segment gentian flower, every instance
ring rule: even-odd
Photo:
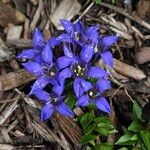
[[[33,60],[33,61],[41,55],[42,51],[45,46],[45,43],[44,38],[42,34],[39,29],[35,29],[33,33],[32,43],[33,47],[34,48],[23,50],[22,53],[17,57],[20,59],[24,59]]]
[[[109,49],[116,41],[117,43],[118,37],[119,36],[113,36],[115,35],[111,36],[100,37],[97,44],[95,45],[94,52],[96,54],[96,58],[97,58],[101,57],[102,59],[108,66],[113,67],[113,56],[111,52],[110,53]]]
[[[62,42],[73,43],[73,45],[75,41],[76,44],[81,44],[81,41],[80,41],[82,37],[82,33],[84,32],[84,28],[83,24],[79,21],[75,24],[74,24],[71,22],[67,20],[63,19],[60,20],[60,21],[66,32],[65,34],[60,35],[59,40],[60,39]],[[60,38],[62,35],[64,38],[65,39],[61,38]],[[70,37],[70,41],[69,39],[68,37]]]
[[[31,95],[33,91],[37,89],[42,89],[49,83],[53,85],[58,86],[57,77],[59,73],[59,72],[58,68],[56,64],[53,60],[53,53],[51,48],[49,44],[48,42],[42,52],[41,56],[41,60],[40,63],[36,62],[31,62],[23,63],[23,65],[26,69],[27,70],[34,75],[37,76],[37,79],[35,83],[33,85],[30,93]],[[59,90],[63,91],[63,87],[62,85],[65,83],[61,82],[60,81],[61,86],[60,86],[61,89]]]
[[[53,38],[49,39],[47,43],[44,40],[42,33],[37,29],[34,32],[32,42],[33,48],[24,51],[17,57],[21,59],[26,59],[29,61],[27,63],[23,63],[23,67],[31,73],[36,76],[37,79],[33,85],[31,90],[30,95],[33,94],[40,100],[44,103],[44,107],[41,110],[41,121],[45,120],[51,117],[55,110],[56,111],[65,116],[72,116],[73,113],[69,107],[65,104],[63,94],[65,86],[65,80],[72,77],[73,81],[74,81],[73,86],[75,94],[77,98],[77,106],[86,106],[91,103],[95,103],[98,109],[107,113],[110,113],[111,111],[109,104],[105,98],[102,95],[104,91],[110,88],[110,83],[107,78],[109,74],[105,70],[93,65],[95,63],[91,60],[97,60],[97,58],[102,58],[105,63],[111,67],[113,66],[113,58],[111,53],[109,50],[110,46],[118,40],[118,36],[110,36],[102,37],[99,33],[99,26],[85,27],[80,21],[74,24],[69,21],[62,19],[61,23],[65,30],[65,33]],[[53,54],[53,48],[63,43],[64,56],[60,57],[56,59]],[[48,92],[44,90],[50,83],[52,91]],[[95,83],[90,83],[88,78],[94,78]]]
[[[90,82],[83,80],[85,79],[78,79],[75,81],[76,87],[76,96],[78,99],[77,104],[78,108],[80,106],[86,106],[90,104],[91,103],[95,103],[98,109],[104,112],[108,113],[112,112],[111,111],[110,107],[107,101],[102,95],[102,93],[106,90],[110,88],[110,82],[106,79],[99,79],[93,86]]]
[[[53,92],[50,94],[47,92],[41,89],[38,89],[33,92],[33,93],[40,101],[44,102],[45,105],[42,107],[41,112],[41,121],[44,121],[51,117],[54,112],[55,111],[59,112],[61,115],[69,117],[72,117],[74,114],[65,102],[63,102],[63,98],[61,95],[61,97],[57,95],[57,94]]]
[[[92,67],[89,61],[90,61],[92,57],[87,48],[87,52],[86,50],[83,56],[83,53],[80,53],[80,56],[75,56],[71,51],[65,44],[64,47],[64,52],[65,56],[59,57],[57,61],[59,69],[63,69],[59,75],[58,78],[59,81],[64,82],[65,82],[65,79],[72,77],[73,77],[75,81],[74,82],[74,90],[76,93],[76,87],[77,89],[75,82],[76,84],[76,80],[78,80],[80,78],[86,79],[86,78],[90,77],[98,79],[100,78],[107,77],[108,75],[108,73],[104,70],[99,67],[93,66]]]
[[[77,44],[78,44],[83,47],[81,52],[83,56],[88,50],[90,55],[91,54],[92,57],[95,54],[93,53],[97,54],[96,58],[100,56],[103,60],[108,66],[113,67],[113,57],[110,51],[109,50],[110,47],[118,40],[118,36],[109,36],[101,37],[98,32],[99,28],[99,26],[93,26],[86,29],[80,21],[75,24],[75,25],[69,21],[67,20],[63,20],[62,18],[61,23],[65,30],[67,34],[63,34],[64,37],[67,37],[64,39],[69,39],[68,36],[69,34],[70,38],[69,43],[68,40],[63,40],[63,42],[68,42],[69,44],[71,40]],[[61,38],[60,41],[62,41]]]

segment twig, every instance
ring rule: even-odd
[[[149,24],[141,19],[137,16],[133,15],[135,16],[128,14],[130,13],[127,13],[125,9],[114,6],[113,5],[102,2],[100,2],[100,5],[106,7],[115,11],[119,13],[132,20],[138,23],[144,27],[150,30],[150,24]]]
[[[0,100],[0,104],[3,103],[7,103],[15,101],[19,98],[18,97],[16,98],[10,99]]]
[[[92,2],[83,12],[79,17],[74,23],[78,22],[85,14],[89,11],[94,4],[94,2]]]
[[[3,150],[12,150],[16,148],[12,145],[8,144],[0,144],[0,149]]]
[[[117,72],[127,77],[133,78],[133,79],[137,80],[141,80],[145,78],[146,78],[146,77],[145,73],[141,70],[129,65],[118,60],[114,59],[114,68],[116,71]]]
[[[32,125],[33,127],[38,133],[39,134],[46,140],[50,142],[56,142],[57,141],[61,146],[62,147],[65,149],[66,147],[65,148],[65,143],[55,134],[54,134],[52,130],[49,129],[45,123],[37,122],[34,120],[33,119]]]
[[[2,87],[3,91],[9,90],[22,85],[31,81],[35,79],[35,77],[28,72],[23,69],[21,69],[21,70],[6,74],[7,75],[1,75],[0,78],[0,82],[2,83]]]
[[[2,125],[6,120],[18,106],[17,101],[18,100],[15,101],[9,105],[8,105],[0,116],[0,125]]]
[[[39,5],[34,16],[32,21],[30,25],[30,30],[32,31],[35,27],[40,17],[41,12],[44,6],[43,0],[40,0],[39,3]]]

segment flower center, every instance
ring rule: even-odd
[[[75,36],[75,38],[77,41],[81,40],[81,34],[77,32],[74,32]]]
[[[58,99],[56,98],[51,99],[50,101],[54,106],[58,105]]]
[[[89,91],[88,94],[90,98],[90,99],[94,99],[98,94],[98,91],[95,89],[93,89]]]
[[[81,77],[84,76],[85,72],[85,67],[82,66],[78,64],[77,65],[73,67],[73,71],[74,73],[77,77]]]
[[[54,66],[53,66],[50,68],[46,67],[44,70],[44,72],[47,76],[54,77],[57,73],[57,68]]]
[[[94,53],[97,53],[99,51],[97,43],[94,48]]]

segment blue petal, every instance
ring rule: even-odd
[[[96,86],[97,86],[100,92],[101,93],[102,93],[106,90],[111,88],[110,81],[106,79],[101,79],[96,82]]]
[[[85,94],[83,95],[78,99],[77,103],[77,107],[82,106],[86,106],[90,103],[90,99],[88,95],[89,94]]]
[[[42,66],[35,62],[27,62],[29,63],[24,63],[22,64],[28,71],[34,75],[39,75],[43,74],[43,70]]]
[[[39,89],[38,89],[34,91],[33,90],[33,94],[40,100],[47,102],[50,98],[50,97],[49,93],[43,90]]]
[[[78,21],[75,25],[75,32],[82,32],[84,28],[84,26],[82,22],[80,21]]]
[[[107,77],[108,75],[108,73],[104,70],[99,67],[93,66],[95,67],[91,67],[87,73],[87,74],[89,77],[98,78]]]
[[[38,89],[43,89],[50,81],[46,78],[43,76],[39,78],[38,78],[35,83],[34,83],[30,92],[30,94],[34,93],[32,92]]]
[[[107,36],[102,39],[102,44],[104,48],[110,47],[112,45],[118,40],[118,36]]]
[[[74,55],[68,47],[64,44],[63,48],[65,56],[72,57],[74,57]]]
[[[57,84],[53,86],[52,91],[57,95],[60,97],[62,94],[64,90],[64,84]]]
[[[74,41],[72,41],[70,36],[67,34],[62,34],[58,36],[57,39],[62,42],[72,43]]]
[[[33,46],[38,49],[40,48],[41,50],[43,48],[45,41],[44,43],[44,38],[41,32],[39,32],[41,31],[36,28],[33,33],[33,39],[32,37]]]
[[[83,88],[85,92],[87,92],[91,89],[92,89],[93,86],[92,85],[90,82],[86,81],[83,79],[81,81],[82,88]]]
[[[67,67],[72,64],[72,63],[74,59],[66,56],[61,56],[63,57],[59,57],[57,60],[58,65],[59,69],[62,69]]]
[[[104,112],[109,113],[111,112],[111,109],[109,104],[105,98],[103,97],[97,97],[99,98],[95,99],[95,103],[98,109]]]
[[[22,58],[28,59],[32,59],[37,55],[37,51],[36,51],[33,49],[26,49],[28,50],[24,50],[20,53],[22,54],[18,54],[20,55],[16,58],[24,59]]]
[[[98,41],[98,31],[96,30],[99,30],[99,26],[91,26],[93,27],[89,27],[86,32],[86,37],[92,41],[92,43],[97,43]]]
[[[84,91],[81,85],[81,79],[77,78],[74,80],[74,91],[76,95],[76,97],[79,97],[83,95]]]
[[[71,22],[67,20],[62,19],[60,20],[62,25],[67,33],[72,34],[74,31],[74,26]]]
[[[47,63],[47,64],[51,64],[52,63],[53,55],[52,50],[49,44],[48,42],[42,52],[42,57],[43,61]]]
[[[71,110],[64,102],[60,102],[57,107],[58,108],[56,108],[59,113],[64,116],[72,117],[74,114]]]
[[[82,61],[87,62],[89,62],[92,58],[94,53],[94,49],[93,45],[85,45],[82,49],[80,53],[80,57]]]
[[[101,57],[106,64],[111,67],[113,67],[113,57],[111,52],[107,51],[106,51],[102,53],[101,52]]]
[[[42,64],[42,58],[41,54],[40,54],[36,55],[36,57],[34,58],[34,62],[39,63],[37,64]]]
[[[54,108],[52,104],[48,103],[41,109],[41,121],[44,121],[51,117],[54,111]]]
[[[57,37],[52,37],[48,42],[51,48],[53,48],[61,43],[60,39]]]
[[[72,72],[71,72],[70,68],[67,68],[63,69],[60,73],[58,77],[58,80],[60,84],[65,83],[65,81],[66,79],[71,77],[72,76]]]
[[[59,83],[58,82],[55,78],[51,78],[50,80],[49,78],[49,81],[51,85],[55,85]]]

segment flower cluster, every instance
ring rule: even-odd
[[[56,111],[65,116],[72,116],[74,114],[68,106],[64,101],[65,97],[64,92],[65,87],[66,79],[71,78],[73,82],[73,87],[75,95],[77,99],[76,107],[82,106],[86,106],[94,102],[98,109],[109,114],[111,111],[110,107],[107,101],[102,95],[104,91],[110,88],[110,82],[108,79],[108,73],[103,69],[94,65],[94,61],[101,58],[108,66],[113,67],[113,58],[111,53],[108,48],[117,41],[118,37],[116,36],[104,36],[99,35],[99,26],[85,27],[80,21],[74,24],[67,20],[61,20],[61,23],[65,30],[65,32],[57,37],[53,37],[47,42],[45,42],[42,33],[37,29],[34,31],[32,40],[33,48],[25,50],[17,57],[20,59],[26,59],[27,63],[22,63],[26,70],[35,75],[37,79],[31,88],[30,95],[34,95],[45,104],[41,111],[41,120],[45,120],[52,116],[53,112]],[[63,49],[63,56],[58,57],[54,56],[53,52],[55,47],[61,45],[62,45]],[[47,92],[45,89],[49,85],[51,86],[50,91]],[[92,78],[95,82],[90,82]]]

